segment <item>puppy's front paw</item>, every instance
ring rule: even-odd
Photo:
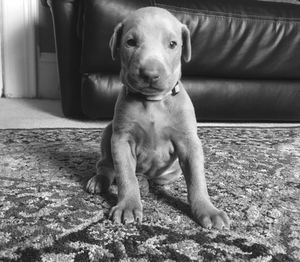
[[[142,206],[141,201],[136,199],[134,200],[130,199],[132,200],[124,200],[120,201],[117,205],[112,208],[110,212],[109,217],[115,223],[119,223],[124,222],[122,223],[127,224],[135,222],[141,223],[143,215],[142,210]]]
[[[196,220],[202,227],[210,229],[212,228],[221,229],[226,228],[224,229],[229,229],[231,221],[225,212],[216,208],[211,202],[208,201],[204,202],[198,203],[192,207],[192,212]]]

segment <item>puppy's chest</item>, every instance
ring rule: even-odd
[[[171,165],[174,161],[176,157],[175,150],[174,146],[171,140],[171,131],[169,127],[163,123],[157,123],[154,121],[150,121],[150,122],[135,126],[135,134],[133,138],[133,150],[137,163],[137,172],[146,173],[154,173],[159,170],[166,168]]]

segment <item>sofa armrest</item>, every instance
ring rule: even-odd
[[[63,112],[66,117],[77,118],[83,117],[81,102],[81,86],[80,63],[81,42],[78,36],[77,31],[78,19],[80,6],[80,1],[76,0],[47,0],[47,3],[50,8],[54,26],[55,42],[58,61],[58,68],[60,81]]]

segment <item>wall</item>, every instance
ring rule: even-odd
[[[60,99],[60,93],[58,77],[57,64],[55,49],[54,35],[51,14],[50,9],[46,5],[44,1],[39,1],[39,13],[38,36],[38,43],[39,47],[38,58],[38,91],[37,96],[41,98]],[[45,4],[42,6],[42,2]]]

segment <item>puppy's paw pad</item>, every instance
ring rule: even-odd
[[[98,175],[96,175],[89,179],[89,180],[86,185],[86,191],[93,194],[97,194],[101,193],[102,189],[101,191],[102,184],[101,181],[101,177]]]
[[[142,209],[140,204],[135,207],[133,207],[127,206],[121,203],[119,203],[119,204],[113,207],[110,212],[109,217],[113,222],[118,224],[122,223],[126,224],[135,223],[133,222],[141,223],[142,221]]]
[[[203,227],[209,229],[213,228],[221,230],[224,229],[230,229],[230,226],[231,222],[229,218],[225,212],[214,207],[204,208],[203,207],[198,210],[194,210],[193,212],[196,219],[199,224]]]
[[[212,228],[212,222],[210,217],[208,216],[204,216],[199,219],[199,224],[200,222],[201,226],[205,228],[210,229]]]

